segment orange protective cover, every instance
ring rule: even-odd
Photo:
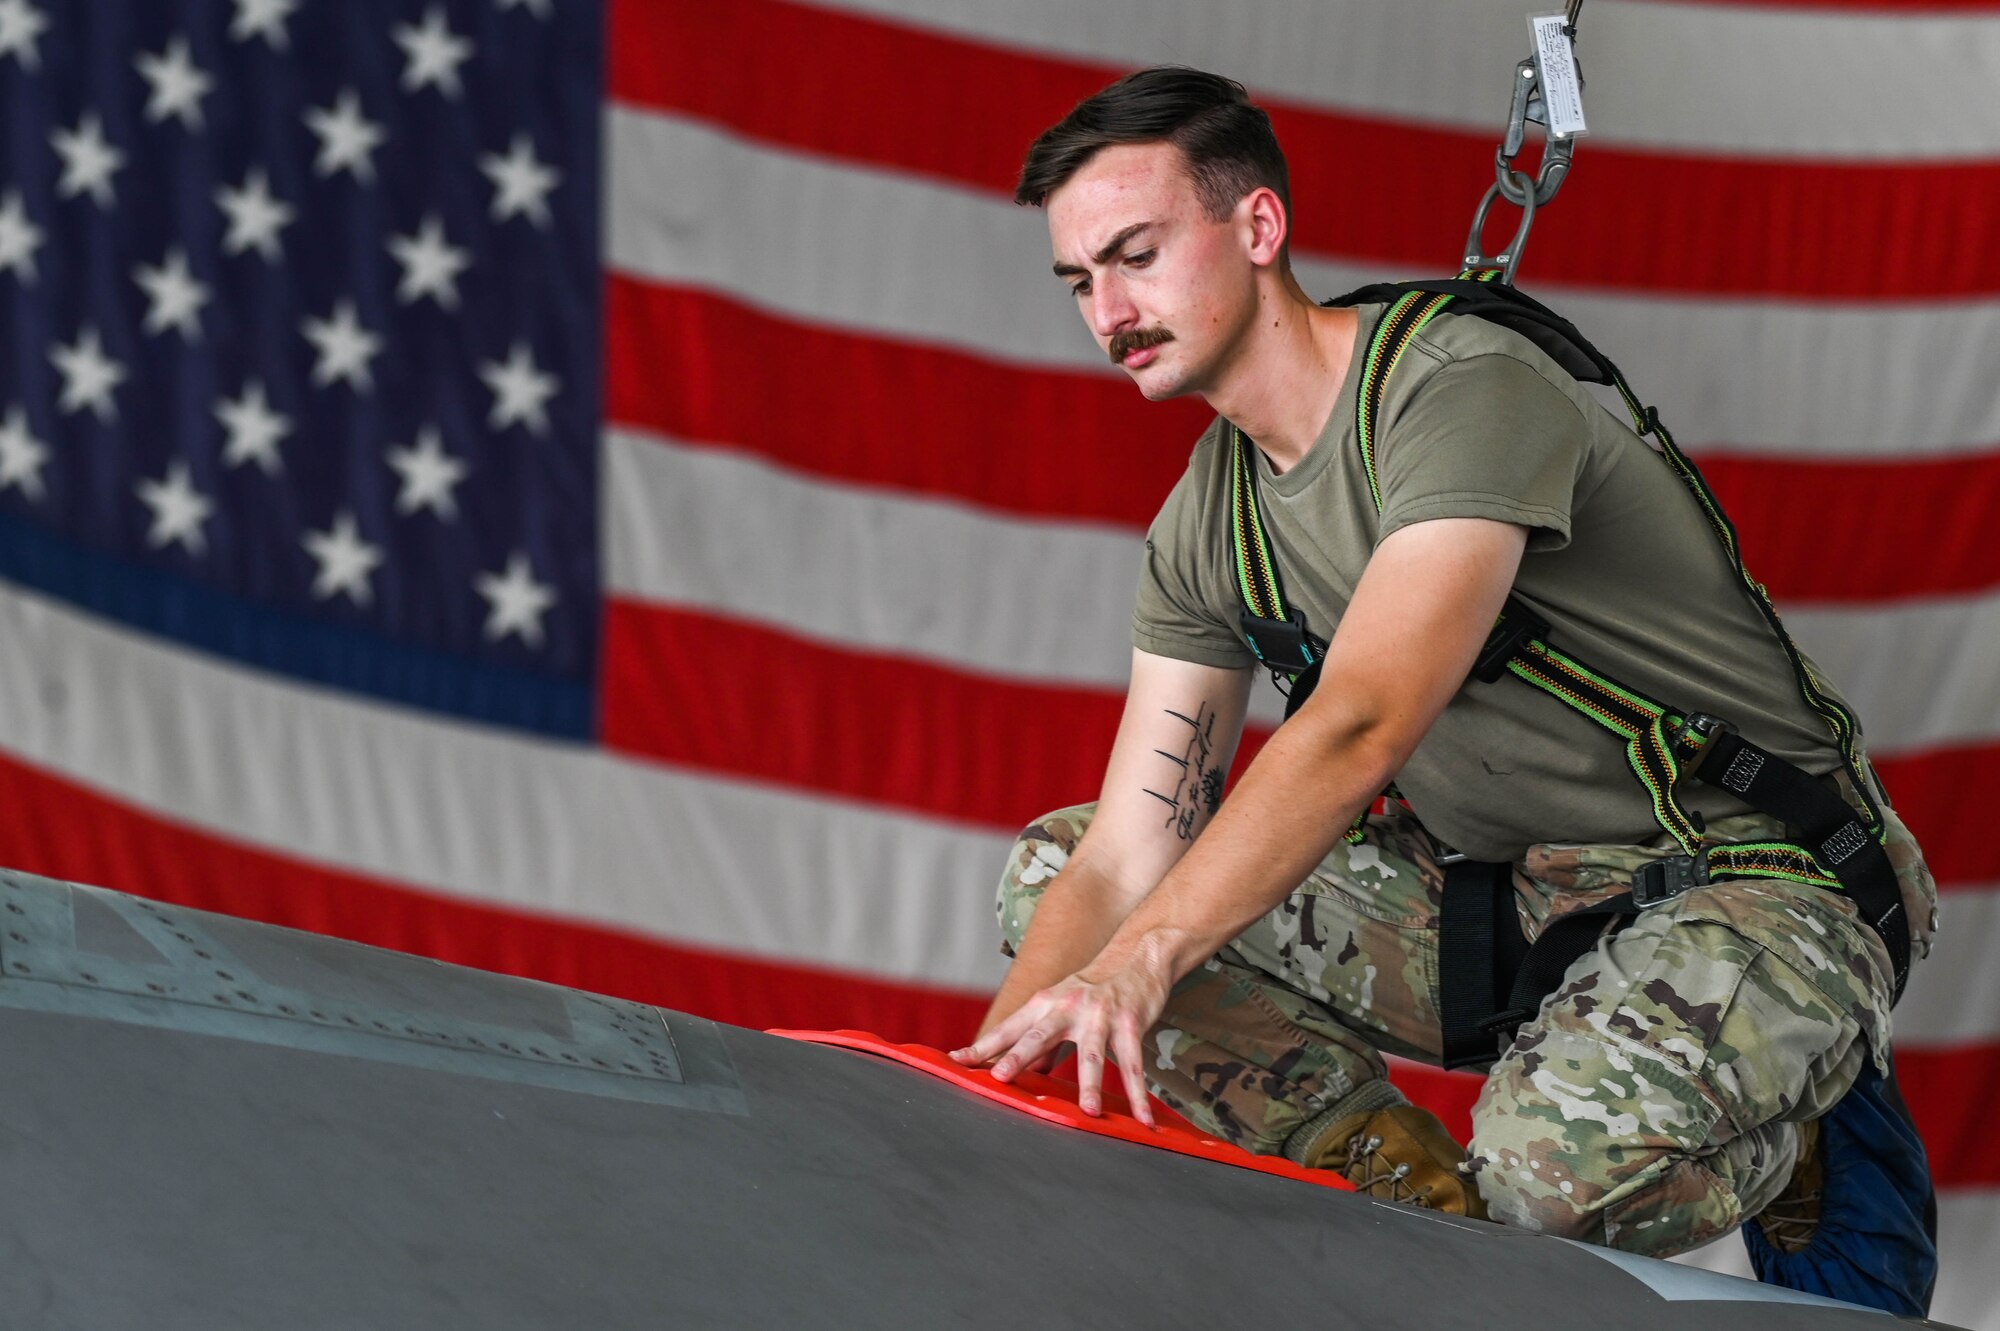
[[[1103,1112],[1098,1117],[1085,1114],[1077,1103],[1075,1083],[1024,1070],[1008,1082],[997,1081],[986,1067],[964,1067],[939,1050],[916,1044],[895,1044],[870,1033],[850,1030],[826,1031],[776,1029],[767,1034],[809,1042],[838,1046],[883,1056],[944,1079],[996,1103],[1049,1122],[1160,1149],[1350,1192],[1353,1187],[1335,1171],[1304,1168],[1280,1157],[1256,1155],[1203,1134],[1158,1101],[1151,1101],[1157,1126],[1149,1128],[1130,1115],[1130,1104],[1120,1089],[1108,1083],[1102,1090]]]

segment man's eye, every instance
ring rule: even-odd
[[[1080,297],[1089,294],[1090,285],[1087,281],[1077,283],[1070,286],[1071,294],[1076,297]]]
[[[1128,256],[1127,262],[1131,266],[1144,268],[1149,265],[1156,256],[1157,250],[1148,250]]]

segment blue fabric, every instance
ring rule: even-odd
[[[44,235],[31,282],[0,270],[0,421],[11,414],[49,453],[33,484],[0,485],[0,581],[41,591],[143,633],[305,682],[463,719],[575,740],[594,739],[602,615],[600,468],[603,3],[498,5],[482,0],[358,0],[297,6],[262,36],[237,31],[243,10],[222,0],[93,0],[37,5],[48,21],[32,60],[0,56],[0,189]],[[473,51],[454,81],[414,87],[394,36],[428,13]],[[157,326],[135,274],[176,254],[210,296],[184,330]],[[177,49],[212,83],[193,116],[154,115],[136,64]],[[407,291],[397,245],[432,224],[466,263],[444,296]],[[102,193],[66,187],[52,138],[90,124],[124,160]],[[391,458],[430,437],[463,470],[447,505],[416,505]],[[358,379],[327,374],[307,329],[342,309],[379,344]],[[220,410],[251,391],[287,425],[267,463],[232,454]],[[345,520],[380,560],[347,591],[324,585],[309,540]],[[315,121],[348,100],[381,137],[361,168],[323,165]],[[218,195],[244,191],[253,177],[291,213],[264,248],[234,241]],[[516,561],[551,600],[531,632],[497,623],[484,587]],[[55,354],[86,339],[123,372],[100,406],[73,403]],[[493,165],[519,150],[555,174],[539,209],[501,210]],[[553,385],[540,418],[500,413],[495,373],[518,354]],[[164,534],[144,494],[173,474],[208,507],[182,537]]]
[[[1821,1219],[1811,1244],[1802,1252],[1786,1254],[1772,1246],[1755,1223],[1744,1224],[1742,1232],[1752,1265],[1761,1281],[1908,1316],[1926,1316],[1937,1271],[1936,1204],[1923,1144],[1898,1096],[1869,1063],[1846,1096],[1822,1119],[1820,1146],[1826,1169]]]

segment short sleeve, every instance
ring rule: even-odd
[[[1198,451],[1196,462],[1176,485],[1148,532],[1142,558],[1132,626],[1132,642],[1140,650],[1175,659],[1224,668],[1253,666],[1256,660],[1234,630],[1235,602],[1225,609],[1218,594],[1221,552],[1215,546],[1216,537],[1204,521],[1202,452]]]
[[[1411,523],[1446,517],[1481,517],[1529,527],[1529,551],[1559,550],[1570,542],[1573,499],[1587,459],[1590,429],[1575,401],[1534,367],[1506,354],[1486,354],[1446,363],[1421,382],[1381,436],[1376,462],[1383,505],[1378,540]]]

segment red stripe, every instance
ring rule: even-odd
[[[818,477],[956,499],[1036,518],[1073,517],[1144,527],[1170,490],[1210,413],[1199,402],[1148,403],[1122,378],[1019,369],[948,350],[792,323],[715,295],[612,276],[607,284],[607,413],[613,422],[685,441],[736,448]],[[1755,459],[1701,450],[1700,463],[1740,529],[1749,566],[1782,601],[1855,602],[1984,590],[2000,585],[2000,552],[1984,535],[1987,515],[2000,511],[2000,451],[1911,461]],[[768,373],[772,347],[786,348],[786,374]]]
[[[964,1042],[985,1011],[985,996],[874,980],[852,974],[693,949],[616,930],[430,893],[242,847],[151,815],[9,759],[0,758],[0,786],[10,816],[0,826],[0,863],[32,873],[105,886],[162,900],[439,958],[449,962],[612,994],[751,1028],[862,1029],[896,1040],[948,1049]],[[1986,1107],[2000,1097],[2000,1044],[1952,1050],[1898,1050],[1899,1077],[1928,1144],[1934,1172],[1942,1184],[1963,1186],[2000,1184],[2000,1144],[1987,1123]],[[1437,1111],[1462,1142],[1480,1079],[1396,1060],[1394,1078],[1410,1096]]]
[[[1040,813],[1095,797],[1123,705],[1118,692],[1005,681],[924,662],[813,643],[741,621],[661,606],[614,601],[606,608],[603,696],[619,701],[605,710],[603,740],[609,747],[634,755],[1013,831]],[[1984,833],[2000,744],[1878,759],[1878,770],[1942,885],[1989,887],[2000,880],[2000,845]],[[713,688],[718,662],[755,662],[753,687]],[[1265,736],[1250,734],[1232,770],[1241,773]],[[679,699],[705,698],[702,709],[685,709]]]
[[[2000,773],[2000,741],[1875,759],[1876,768],[1899,815],[1903,817],[1924,849],[1926,861],[1942,887],[1991,887],[2000,883],[2000,840],[1993,835],[1996,773]]]
[[[1943,1186],[2000,1186],[2000,1135],[1992,1130],[1991,1109],[2000,1093],[2000,1044],[1982,1043],[1949,1050],[1918,1050],[1898,1048],[1895,1061],[1898,1083],[1926,1145],[1933,1177]]]
[[[1456,1141],[1463,1143],[1470,1140],[1473,1107],[1484,1080],[1482,1076],[1468,1072],[1450,1072],[1393,1056],[1390,1061],[1390,1078],[1409,1098],[1436,1113]]]
[[[612,600],[607,605],[603,642],[602,696],[617,701],[603,710],[603,745],[629,755],[793,788],[806,794],[864,801],[1014,832],[1045,812],[1096,798],[1124,703],[1121,692],[1005,680],[902,657],[886,656],[808,641],[743,621],[672,607]],[[1266,734],[1252,727],[1245,735],[1232,770],[1242,771],[1261,746]],[[743,687],[716,688],[717,671],[739,661]]]
[[[2000,232],[2000,160],[1848,163],[1612,148],[1594,139],[1583,148],[1562,199],[1538,219],[1528,278],[1638,290],[1904,300],[2000,293],[2000,250],[1985,239]],[[936,177],[1010,195],[1025,149],[1040,132],[1123,70],[1001,48],[869,18],[771,0],[682,5],[614,0],[609,77],[612,96],[631,105],[699,117],[775,144]],[[1290,160],[1299,247],[1430,272],[1460,256],[1472,204],[1491,178],[1495,133],[1454,132],[1259,99],[1269,111]],[[1894,243],[1868,246],[1868,263],[1854,263],[1857,239],[1893,236]],[[1783,243],[1744,244],[1743,237],[1783,237]]]
[[[692,948],[619,930],[415,889],[253,849],[165,820],[1,756],[0,864],[46,876],[104,886],[166,901],[438,958],[449,962],[612,994],[757,1029],[779,1026],[870,1029],[900,1039],[952,1046],[968,1037],[987,1007],[983,995],[874,980],[866,976]]]
[[[714,295],[676,287],[656,286],[612,275],[606,288],[606,415],[612,422],[664,433],[682,441],[732,446],[809,473],[834,479],[969,500],[983,506],[1041,517],[1053,514],[1145,526],[1185,467],[1187,453],[1213,414],[1197,402],[1150,405],[1121,377],[1016,368],[937,348],[829,330],[777,318]],[[772,348],[785,351],[785,373],[770,373]]]
[[[1122,707],[1122,694],[1006,681],[903,658],[888,657],[813,643],[749,623],[663,607],[613,601],[608,605],[603,636],[603,696],[617,703],[604,709],[602,742],[627,754],[787,786],[809,794],[856,799],[1015,831],[1040,813],[1096,798]],[[743,687],[715,688],[718,670],[740,672]]]
[[[1753,458],[1705,453],[1696,460],[1738,529],[1746,564],[1782,600],[1851,604],[1984,591],[2000,586],[2000,549],[1989,533],[1993,515],[2000,512],[2000,451],[1905,460],[1822,460]]]

